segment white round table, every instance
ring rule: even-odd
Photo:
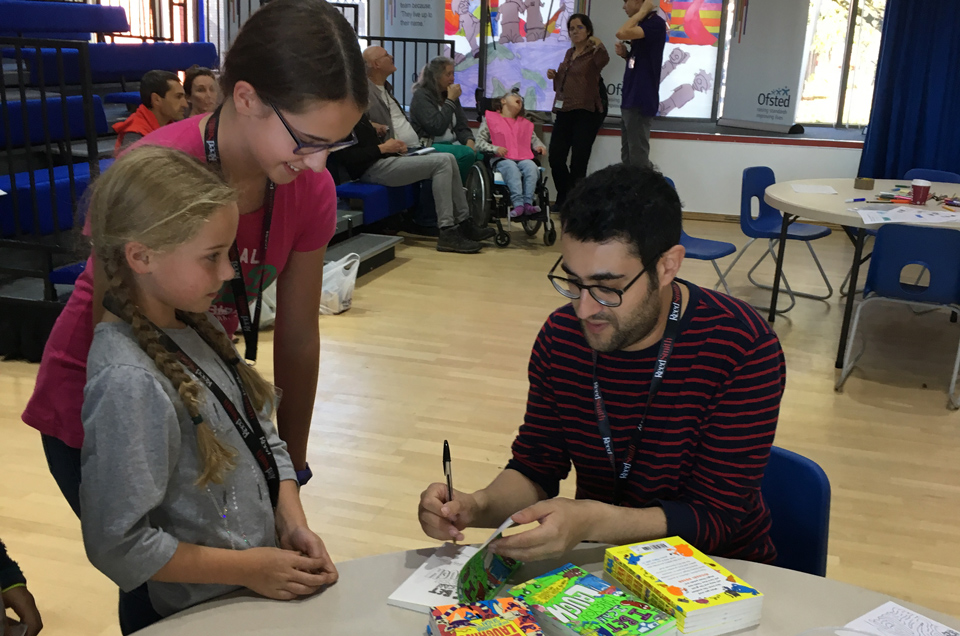
[[[137,636],[228,636],[258,635],[285,636],[357,636],[380,634],[395,636],[423,636],[428,615],[387,605],[387,597],[434,552],[432,548],[417,551],[399,552],[338,563],[340,579],[337,584],[315,596],[302,600],[287,602],[272,601],[247,595],[238,595],[210,602],[175,615],[140,632]],[[761,625],[739,634],[746,636],[794,636],[807,629],[825,626],[841,626],[892,599],[885,595],[831,580],[764,565],[719,558],[720,563],[759,589],[765,595]],[[593,573],[600,574],[605,546],[582,545],[564,559],[543,561],[525,565],[512,580],[522,581],[570,562],[583,566]],[[960,631],[960,619],[902,602],[906,606]]]
[[[858,190],[854,188],[854,179],[842,179],[813,179],[781,182],[770,186],[765,190],[764,200],[767,204],[783,212],[783,225],[780,238],[785,238],[788,226],[799,218],[841,225],[853,243],[855,247],[849,286],[849,290],[856,290],[866,228],[879,228],[880,225],[866,225],[856,210],[860,208],[876,206],[877,195],[881,192],[891,192],[895,186],[909,184],[911,180],[876,180],[874,190]],[[835,368],[842,369],[855,294],[851,293],[847,295]],[[787,241],[780,240],[768,321],[775,322],[783,260]],[[931,193],[939,195],[951,195],[960,194],[960,184],[933,182],[931,188]],[[817,194],[799,193],[792,189],[794,185],[832,186],[838,194]],[[924,206],[915,206],[930,210],[940,210],[940,204],[932,200]],[[941,228],[960,229],[960,223],[945,223],[934,226]],[[847,199],[866,198],[865,202],[848,203]]]
[[[855,228],[869,227],[878,228],[878,224],[870,226],[864,224],[856,209],[871,206],[870,201],[876,201],[879,193],[892,191],[896,185],[907,185],[911,180],[876,180],[874,190],[858,190],[853,187],[854,179],[811,179],[776,183],[765,190],[764,200],[773,207],[787,214],[794,215],[805,219]],[[798,193],[793,190],[794,185],[832,186],[838,194],[808,194]],[[931,193],[942,195],[960,194],[960,184],[942,183],[932,183]],[[923,208],[931,210],[940,210],[940,204],[931,200]],[[937,227],[960,229],[960,223],[937,224]],[[846,203],[846,200],[856,198],[866,198],[867,202]]]

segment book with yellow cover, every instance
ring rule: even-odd
[[[610,548],[606,551],[605,570],[620,584],[636,596],[676,618],[680,631],[686,634],[696,633],[700,636],[720,634],[754,625],[759,622],[763,596],[760,592],[679,537],[671,537],[666,539]]]

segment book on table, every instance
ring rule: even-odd
[[[676,619],[573,564],[568,564],[509,589],[510,595],[523,601],[529,606],[546,636],[677,636]]]
[[[470,604],[460,604],[443,606],[432,608],[427,633],[433,636],[544,636],[531,611],[523,602],[511,597],[506,597]]]
[[[473,546],[445,543],[424,563],[399,586],[388,598],[388,604],[428,614],[432,607],[458,602],[457,585],[459,576],[464,564],[479,550]]]
[[[621,585],[634,595],[676,618],[679,631],[685,635],[716,636],[757,625],[761,619],[763,596],[760,592],[679,537],[669,538],[606,549],[605,570]]]
[[[445,543],[388,597],[388,604],[407,609],[428,613],[432,607],[449,604],[453,602],[469,603],[496,598],[508,579],[521,564],[517,561],[491,553],[487,548],[492,541],[501,536],[504,529],[514,525],[512,519],[507,519],[485,542],[478,547]]]

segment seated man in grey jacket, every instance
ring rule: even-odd
[[[401,186],[431,179],[439,230],[437,250],[442,252],[475,253],[482,249],[480,241],[492,238],[496,232],[491,228],[480,228],[471,217],[457,168],[457,161],[452,155],[438,152],[419,156],[405,156],[409,148],[419,146],[419,140],[411,129],[400,106],[386,87],[382,90],[371,81],[370,104],[368,111],[353,129],[359,142],[330,156],[329,162],[346,170],[350,178],[363,182],[392,186]],[[364,54],[369,69],[386,51],[379,47],[370,47]]]

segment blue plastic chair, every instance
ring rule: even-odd
[[[754,242],[759,239],[767,239],[767,250],[748,272],[748,278],[752,284],[760,288],[771,290],[772,286],[759,283],[753,277],[753,273],[768,255],[776,261],[777,255],[775,249],[779,240],[783,219],[782,214],[764,201],[764,193],[767,187],[776,183],[773,170],[768,167],[752,167],[744,169],[742,181],[740,223],[742,232],[750,238],[724,273],[725,278]],[[821,300],[826,300],[832,296],[833,289],[810,242],[831,235],[831,229],[820,226],[795,222],[788,227],[787,240],[802,241],[806,244],[828,290],[826,296],[792,291],[785,274],[781,272],[783,287],[791,299],[789,307],[778,309],[776,313],[785,313],[794,307],[797,296]],[[752,215],[752,201],[755,197],[759,201],[759,214],[755,220]],[[757,307],[764,310],[769,308]]]
[[[811,460],[791,451],[772,446],[761,489],[762,495],[771,513],[771,538],[778,552],[775,566],[824,577],[826,573],[831,495],[831,489],[828,477],[820,466]]]
[[[960,313],[960,231],[950,229],[890,224],[882,226],[878,232],[864,288],[864,299],[857,308],[848,340],[841,374],[835,388],[840,389],[862,354],[852,355],[853,345],[863,308],[867,305],[880,300],[915,306],[921,306],[929,310],[945,308]],[[918,265],[929,272],[929,285],[925,286],[901,282],[903,269],[909,265]],[[958,347],[949,388],[948,408],[960,409],[960,400],[955,396],[960,362],[960,347]]]
[[[904,180],[923,179],[933,182],[952,183],[960,184],[960,174],[951,172],[932,169],[915,168],[907,171],[904,176]]]
[[[736,252],[736,247],[731,243],[720,241],[692,237],[682,230],[680,244],[686,249],[686,257],[698,260],[710,261],[719,277],[718,285],[722,283],[727,294],[732,295],[725,278],[716,261]],[[676,186],[673,180],[669,177],[663,177],[676,191]]]

